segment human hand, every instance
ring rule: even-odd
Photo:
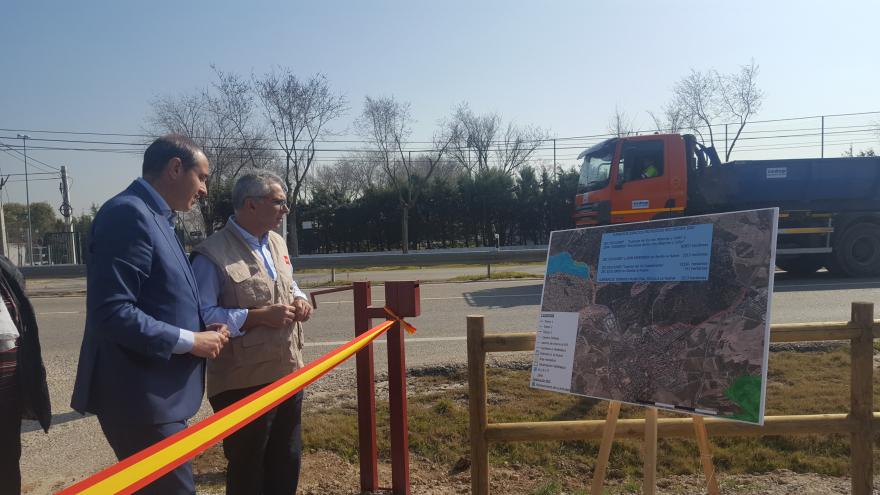
[[[198,357],[213,359],[219,355],[221,349],[228,341],[228,330],[225,325],[222,325],[224,331],[212,330],[207,330],[193,333],[194,338],[193,347],[190,353]]]
[[[280,304],[274,304],[261,308],[263,315],[263,325],[274,328],[282,328],[287,326],[294,322],[296,318],[295,306]]]
[[[295,310],[296,316],[295,320],[303,322],[308,321],[312,313],[313,309],[310,303],[306,300],[301,298],[297,298],[292,303]]]
[[[226,324],[216,323],[207,325],[206,331],[214,331],[220,333],[226,337],[224,344],[228,342],[228,339],[232,336]]]

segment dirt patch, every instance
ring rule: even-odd
[[[466,429],[467,390],[466,373],[462,366],[442,365],[409,370],[408,384],[411,436],[411,493],[428,495],[470,493],[470,478],[466,432],[462,432],[451,441],[447,435],[453,431],[437,422],[464,423],[460,428]],[[356,380],[353,370],[337,370],[307,389],[304,411],[304,427],[313,431],[306,439],[299,494],[359,494],[359,475],[354,434],[348,429],[356,414]],[[526,450],[549,449],[544,464],[518,461],[531,457],[506,451],[495,452],[490,459],[490,492],[497,494],[524,495],[588,494],[594,455],[591,451],[580,455],[560,444],[545,443],[523,446]],[[852,492],[848,477],[789,471],[781,468],[761,469],[761,474],[736,474],[720,471],[718,476],[721,493],[781,495],[845,494]],[[805,380],[791,375],[816,374],[814,370],[801,370],[798,363],[817,361],[816,365],[823,368],[845,367],[845,354],[839,348],[777,348],[779,365],[771,375],[768,386],[777,401]],[[223,494],[225,460],[219,447],[213,447],[194,462],[200,493]],[[609,471],[605,494],[641,493],[641,472],[636,445],[632,469],[623,469],[618,450],[617,466]],[[665,474],[657,481],[658,493],[679,495],[705,493],[705,481],[700,474]],[[526,414],[521,394],[534,395],[534,390],[516,391],[512,382],[506,382],[502,390],[490,390],[489,399],[499,403],[494,412],[504,412],[503,405],[512,399],[518,404],[517,417]],[[519,356],[493,356],[489,368],[495,376],[528,371],[531,361]],[[387,395],[387,377],[381,373],[376,376],[377,401],[380,406],[380,456],[387,456],[387,444],[383,445],[383,437],[388,434],[382,423],[382,401]],[[727,446],[747,456],[767,455],[766,445],[741,444]],[[805,459],[821,457],[811,444],[800,445],[786,441],[787,448],[802,452]],[[386,457],[379,466],[381,487],[389,487],[392,474]],[[308,440],[334,435],[341,436],[341,441],[325,443],[329,447],[321,447]],[[682,455],[698,467],[697,454],[689,451],[684,453],[663,452],[664,456]],[[426,434],[430,444],[452,444],[441,452],[426,448]],[[550,402],[562,398],[551,396],[541,403],[541,408],[555,407]],[[315,434],[316,424],[327,423],[327,433]],[[427,427],[418,423],[427,411],[431,422]],[[718,454],[723,450],[723,439],[716,439]],[[834,456],[846,466],[846,453]],[[880,493],[880,483],[875,483],[874,493]],[[728,462],[720,454],[718,463]]]
[[[799,473],[782,470],[755,476],[743,475],[721,476],[719,480],[722,493],[753,495],[816,495],[847,494],[851,492],[849,479]],[[588,493],[590,480],[568,475],[549,476],[541,470],[528,466],[490,466],[490,492],[495,494],[514,495],[555,495]],[[317,452],[304,455],[299,493],[303,495],[355,495],[360,493],[358,466],[331,452]],[[411,475],[411,494],[416,495],[470,494],[470,474],[464,461],[451,468],[435,464],[419,458],[413,458],[410,465]],[[217,495],[224,493],[222,467],[225,463],[218,448],[212,448],[196,462],[195,470],[200,494]],[[657,480],[658,494],[688,495],[705,493],[705,482],[701,476],[673,476]],[[606,482],[606,494],[632,494],[641,493],[640,481],[633,479],[614,479]],[[390,494],[391,471],[387,462],[379,465],[380,487],[389,489],[378,492],[384,495]],[[880,493],[880,484],[875,484],[874,493]]]

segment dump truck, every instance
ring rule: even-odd
[[[722,163],[713,147],[703,146],[694,135],[656,134],[608,139],[580,153],[581,170],[575,204],[574,220],[577,226],[603,225],[772,207],[780,209],[777,245],[777,265],[780,269],[800,275],[812,273],[824,267],[836,274],[852,277],[880,276],[880,157],[854,157],[799,159],[745,160]]]

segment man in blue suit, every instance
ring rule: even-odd
[[[124,459],[185,428],[186,422],[200,407],[204,390],[204,358],[215,358],[227,341],[228,331],[225,325],[205,326],[199,311],[199,293],[186,255],[174,231],[175,211],[188,211],[199,198],[205,196],[209,165],[205,155],[194,142],[184,136],[168,135],[157,139],[145,150],[142,177],[104,204],[93,221],[87,256],[87,310],[85,330],[71,406],[78,411],[95,413],[105,435],[119,460]],[[191,465],[186,463],[150,484],[139,493],[174,494],[195,494]]]

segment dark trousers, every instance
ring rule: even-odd
[[[302,442],[301,437],[301,414],[303,393],[299,392],[225,439],[223,443],[224,454],[228,462],[226,476],[227,483],[226,495],[295,495],[300,471]],[[263,385],[221,392],[209,399],[215,412],[226,407],[260,389]]]
[[[134,424],[114,422],[100,416],[98,418],[105,436],[113,449],[117,459],[122,460],[186,428],[185,421],[162,424]],[[159,478],[137,492],[138,495],[195,495],[195,489],[191,464],[187,462]]]
[[[21,452],[21,442],[20,438],[21,424],[21,408],[19,388],[16,371],[16,349],[10,351],[0,352],[0,495],[19,495],[21,490],[20,460]]]

